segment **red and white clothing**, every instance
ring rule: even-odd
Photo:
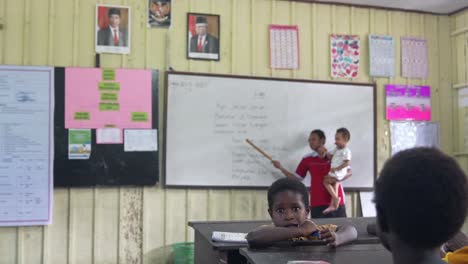
[[[336,148],[329,152],[333,156],[331,162],[331,168],[336,168],[340,166],[346,161],[350,161],[352,156],[351,151],[349,148],[345,147],[340,149]],[[350,166],[346,166],[340,170],[336,170],[335,172],[330,172],[329,174],[330,176],[335,178],[340,181],[345,177]]]
[[[325,188],[323,184],[324,177],[327,176],[330,170],[330,162],[328,159],[320,157],[317,152],[313,151],[311,153],[303,157],[296,170],[295,174],[299,179],[303,180],[309,171],[311,176],[310,199],[310,207],[324,206],[328,206],[331,201],[331,197]],[[340,206],[345,204],[344,194],[343,189],[341,183],[338,191],[338,195],[341,199],[340,202]]]

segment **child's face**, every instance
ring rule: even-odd
[[[335,144],[338,148],[342,148],[346,147],[347,141],[342,134],[343,133],[336,133],[335,138]]]
[[[290,190],[286,190],[276,194],[274,198],[274,202],[272,208],[268,209],[270,215],[275,226],[279,227],[283,227],[298,226],[305,222],[309,213],[309,208],[305,207],[301,194]]]

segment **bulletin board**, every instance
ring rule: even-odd
[[[80,68],[70,68],[56,67],[55,72],[55,124],[54,131],[55,135],[54,154],[54,187],[77,187],[134,185],[138,186],[155,184],[159,178],[158,145],[158,83],[159,73],[155,70]],[[79,135],[74,131],[85,132],[84,141],[79,143],[79,150],[75,150],[75,136]],[[118,136],[106,134],[102,131],[117,131]],[[137,143],[131,140],[131,136],[140,135],[134,133],[139,133],[144,136],[136,136]]]

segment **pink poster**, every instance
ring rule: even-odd
[[[83,68],[65,68],[65,128],[94,128],[94,129],[107,127],[124,128],[152,128],[152,77],[151,70],[115,69]]]
[[[360,47],[360,41],[359,36],[355,35],[337,35],[333,34],[331,37],[331,73],[332,77],[345,78],[357,78],[359,69]]]
[[[418,86],[396,85],[386,85],[386,112],[387,120],[415,120],[426,121],[431,120],[430,93],[430,86]]]

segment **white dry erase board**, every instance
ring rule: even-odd
[[[322,129],[327,135],[326,148],[331,149],[334,145],[334,137],[337,127],[347,127],[352,135],[348,146],[352,151],[352,165],[353,176],[344,182],[344,187],[350,190],[366,190],[372,189],[376,172],[376,153],[375,88],[374,84],[328,82],[303,80],[279,79],[173,72],[166,72],[165,131],[164,184],[169,187],[268,187],[273,181],[284,176],[272,166],[271,162],[244,141],[249,139],[273,158],[281,161],[284,167],[294,172],[303,156],[310,152],[307,139],[312,129]],[[305,183],[309,184],[311,179],[306,179]]]

